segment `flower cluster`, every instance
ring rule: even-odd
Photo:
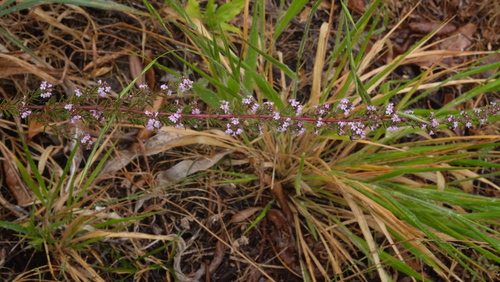
[[[290,132],[298,136],[304,134],[308,129],[317,134],[324,130],[331,130],[340,135],[350,136],[352,140],[363,139],[372,131],[383,126],[390,132],[395,132],[404,125],[425,130],[431,135],[444,126],[455,129],[462,125],[469,128],[476,124],[485,124],[489,117],[500,114],[500,105],[493,103],[488,107],[471,111],[463,111],[457,115],[450,114],[445,117],[436,117],[432,111],[427,118],[416,117],[413,111],[397,112],[393,103],[389,103],[383,108],[372,106],[357,110],[349,99],[342,99],[334,106],[327,104],[312,106],[308,110],[296,99],[288,99],[288,106],[279,110],[272,101],[266,101],[260,104],[251,96],[242,99],[240,107],[222,99],[217,108],[203,114],[194,101],[184,106],[179,99],[156,111],[143,111],[144,103],[150,103],[159,95],[171,96],[177,87],[177,93],[189,91],[194,82],[183,76],[177,84],[162,84],[158,93],[151,91],[147,85],[140,85],[138,94],[114,101],[105,98],[99,105],[88,106],[83,104],[96,99],[91,96],[106,97],[111,91],[111,87],[105,81],[99,80],[98,86],[91,91],[83,91],[76,89],[72,98],[63,104],[50,101],[44,106],[31,105],[30,100],[38,97],[47,98],[51,97],[53,85],[45,81],[41,83],[39,92],[32,97],[24,96],[17,105],[9,108],[5,103],[0,106],[0,112],[17,112],[21,118],[40,118],[42,112],[56,117],[66,117],[70,124],[80,122],[91,124],[103,123],[106,117],[114,114],[134,123],[141,124],[148,130],[160,130],[165,124],[180,128],[191,126],[197,128],[200,120],[211,120],[223,127],[226,134],[235,137],[244,133],[246,129],[263,134],[264,125],[269,123],[276,132]],[[79,141],[88,148],[92,145],[93,139],[89,134],[83,134]]]

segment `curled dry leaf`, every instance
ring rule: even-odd
[[[28,203],[32,201],[34,195],[24,184],[21,180],[18,169],[12,161],[7,160],[2,161],[5,178],[6,184],[9,189],[16,200],[17,204],[21,206]]]
[[[128,57],[129,61],[130,76],[133,78],[137,78],[135,85],[138,87],[146,83],[146,80],[145,75],[141,75],[143,68],[141,61],[138,56],[134,54],[130,54]]]
[[[157,177],[158,184],[162,184],[178,180],[201,170],[204,170],[210,168],[226,155],[233,152],[233,150],[226,150],[209,158],[205,158],[196,160],[184,160],[177,164],[173,167],[166,171],[159,173]]]
[[[176,274],[176,278],[181,282],[195,282],[200,281],[200,279],[205,273],[205,266],[203,263],[194,275],[190,275],[189,277],[183,273],[182,266],[184,265],[182,257],[192,243],[195,238],[198,237],[199,231],[186,243],[182,237],[179,236],[176,238],[177,250],[173,260],[174,261],[173,266]]]
[[[222,233],[220,237],[220,240],[217,241],[214,254],[214,257],[212,261],[209,266],[209,273],[212,274],[219,266],[222,262],[224,258],[226,250],[226,244],[221,240],[225,240],[227,236],[224,230],[224,228],[222,228]]]
[[[236,223],[241,222],[245,220],[250,217],[257,212],[263,209],[262,207],[252,207],[242,210],[235,214],[233,216],[229,222],[230,223]]]
[[[178,140],[182,139],[183,135],[175,133],[169,132],[161,132],[151,138],[144,144],[146,151],[146,155],[159,153],[171,148],[173,143],[174,145]],[[143,152],[138,152],[137,154],[126,151],[119,153],[107,161],[99,173],[99,176],[115,172],[120,170],[124,167],[128,165],[132,160],[139,156],[143,156]]]

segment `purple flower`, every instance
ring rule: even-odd
[[[83,135],[81,138],[81,143],[84,144],[85,144],[90,141],[91,137],[89,134],[85,134],[87,135]]]
[[[80,89],[75,89],[74,92],[77,97],[81,97],[83,95]]]
[[[318,128],[322,126],[324,123],[325,122],[323,122],[321,117],[319,117],[316,123],[316,127],[318,127]]]
[[[147,124],[146,125],[146,129],[149,130],[160,129],[161,127],[161,122],[156,119],[152,118],[154,119],[149,119]]]
[[[398,129],[398,127],[396,126],[391,126],[387,128],[388,131],[393,132],[397,131]]]
[[[79,116],[81,115],[76,115],[72,116],[70,122],[73,123],[74,123],[83,117]]]
[[[71,110],[73,106],[72,104],[68,104],[63,107],[67,110]]]
[[[397,114],[396,113],[394,114],[393,115],[391,119],[394,123],[400,122],[401,120]]]
[[[52,94],[52,86],[54,86],[46,81],[43,81],[40,86],[40,88],[42,91],[41,95],[39,95],[43,98],[50,98]]]
[[[432,118],[430,119],[431,121],[431,125],[432,127],[436,127],[440,124],[439,123],[436,118]]]
[[[260,106],[256,103],[254,103],[251,108],[251,112],[254,113],[256,112],[259,107]]]
[[[97,90],[97,91],[100,96],[100,97],[104,97],[111,91],[111,87],[105,81],[99,80],[98,83],[100,86]]]
[[[240,123],[239,118],[231,118],[231,123],[234,125],[239,125]]]
[[[181,81],[179,85],[181,92],[185,92],[191,89],[192,87],[193,81],[186,77],[182,77]]]
[[[393,103],[389,103],[387,107],[385,112],[387,116],[388,115],[391,115],[393,113],[394,109],[394,105]]]
[[[27,118],[30,114],[31,116],[32,111],[30,110],[23,110],[20,114],[21,118]]]
[[[166,94],[167,96],[171,96],[172,95],[172,91],[170,90],[169,89],[168,85],[164,84],[163,84],[159,87],[163,90],[162,91],[166,92],[164,91],[168,92]]]
[[[229,107],[229,102],[224,100],[221,100],[220,102],[220,106],[219,106],[221,110],[223,110],[225,114],[228,114],[230,110]]]
[[[294,99],[289,99],[291,100],[287,100],[291,103],[292,109],[296,111],[296,116],[298,116],[302,113],[303,107],[298,100]]]
[[[242,101],[243,104],[248,105],[252,104],[253,103],[252,98],[254,98],[250,95],[248,96],[246,97],[248,98],[243,98]]]
[[[283,132],[287,130],[287,129],[290,124],[290,120],[291,120],[290,118],[286,118],[286,120],[281,123],[282,124],[278,126],[276,130],[279,132]]]

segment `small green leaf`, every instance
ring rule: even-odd
[[[0,227],[1,227],[15,231],[19,233],[28,234],[32,233],[28,230],[28,229],[23,226],[19,224],[13,223],[12,222],[0,221]]]
[[[226,23],[222,22],[221,24],[220,22],[220,28],[224,31],[230,31],[238,34],[242,34],[242,31],[238,28]]]
[[[224,4],[216,11],[215,16],[216,21],[220,23],[227,22],[234,18],[235,16],[239,14],[244,7],[245,3],[245,0],[234,0],[225,4]]]
[[[202,17],[202,16],[198,1],[196,0],[188,0],[188,3],[185,9],[185,11],[189,17],[196,18],[201,19]]]
[[[202,100],[208,104],[213,108],[218,108],[220,102],[219,97],[216,93],[212,91],[207,88],[200,85],[200,84],[196,82],[194,83],[193,84],[193,91],[198,95],[199,95]]]
[[[215,13],[218,5],[214,3],[214,0],[209,0],[206,6],[205,13],[203,16],[204,19],[207,20],[213,20],[214,18],[214,16],[213,16]]]

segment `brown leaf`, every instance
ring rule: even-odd
[[[9,160],[2,161],[5,178],[6,184],[9,189],[15,198],[18,205],[23,205],[28,203],[32,201],[34,195],[30,190],[26,188],[20,177],[19,172],[13,162]]]
[[[430,33],[441,25],[442,23],[437,21],[433,21],[431,22],[413,22],[409,24],[409,28],[413,31],[419,33],[426,34]],[[447,23],[439,29],[436,33],[437,36],[440,36],[449,34],[453,32],[457,29],[456,26],[450,23]]]
[[[232,150],[226,150],[210,157],[201,158],[194,160],[186,160],[182,161],[175,165],[171,168],[166,171],[160,172],[157,176],[157,181],[164,181],[168,182],[175,181],[197,172],[200,170],[204,170],[210,168],[226,155],[233,152]]]
[[[273,223],[275,227],[271,233],[270,236],[273,241],[275,246],[277,249],[278,257],[286,267],[300,277],[301,270],[297,255],[298,251],[295,242],[290,225],[285,221],[287,221],[284,215],[280,210],[270,209],[267,214],[267,216],[272,223]]]
[[[127,57],[129,58],[129,63],[130,75],[132,79],[138,78],[134,84],[138,87],[146,83],[146,80],[144,75],[141,76],[141,71],[142,73],[143,67],[140,59],[136,54],[131,54]]]
[[[280,182],[274,181],[274,184],[272,181],[270,176],[266,174],[264,174],[262,178],[263,182],[267,185],[274,185],[271,187],[271,191],[274,196],[278,202],[284,214],[288,224],[292,225],[293,227],[293,214],[291,210],[287,199],[283,191],[283,188]]]
[[[475,32],[477,28],[476,24],[472,23],[469,23],[461,27],[460,27],[458,31],[454,32],[452,36],[442,42],[439,48],[443,50],[458,51],[463,51],[467,49],[473,42],[473,37]]]
[[[221,237],[219,241],[217,241],[214,254],[214,257],[212,261],[209,266],[209,273],[212,274],[218,267],[222,262],[224,258],[226,250],[226,244],[221,240],[225,240],[227,236],[226,235],[226,234],[223,229],[222,233],[223,232],[220,237]]]
[[[264,208],[260,207],[252,207],[240,211],[234,215],[233,216],[229,222],[230,223],[234,223],[241,222],[245,220],[250,217],[258,211],[262,210]]]
[[[357,13],[362,14],[364,13],[366,8],[366,4],[364,0],[349,0],[347,3],[347,7]]]

